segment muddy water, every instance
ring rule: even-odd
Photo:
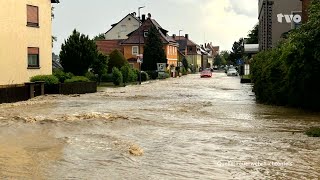
[[[0,179],[6,179],[191,179],[320,179],[320,139],[307,137],[302,133],[307,127],[320,125],[320,114],[293,109],[268,106],[256,104],[250,85],[241,85],[237,77],[227,77],[222,73],[216,73],[212,79],[201,79],[196,75],[192,75],[178,79],[172,79],[145,84],[141,86],[130,86],[123,88],[101,88],[98,93],[78,96],[51,96],[39,97],[29,101],[20,103],[0,105]]]

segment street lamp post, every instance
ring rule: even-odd
[[[139,28],[140,30],[141,25],[141,21],[140,10],[143,8],[145,8],[145,6],[142,6],[138,8],[139,23],[139,27],[138,31],[139,35],[139,42],[138,51],[138,55],[139,57],[137,58],[141,58],[140,55],[141,38],[141,34]],[[139,66],[139,82],[140,86],[142,84],[141,73],[141,65],[142,63],[140,59]]]

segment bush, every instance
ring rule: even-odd
[[[104,73],[102,76],[101,81],[104,82],[113,82],[113,77],[112,73]]]
[[[118,86],[123,83],[123,77],[121,72],[118,68],[114,67],[112,70],[113,81],[114,85]]]
[[[149,80],[149,76],[146,72],[142,71],[141,74],[141,80],[142,82],[147,81]]]
[[[146,71],[148,75],[150,78],[150,79],[154,80],[158,78],[158,72],[156,71]]]
[[[33,82],[40,81],[44,81],[46,86],[54,85],[55,84],[59,84],[59,80],[56,76],[52,75],[36,75],[38,76],[34,76],[30,78],[30,81]]]
[[[90,81],[87,77],[81,76],[75,76],[70,79],[65,80],[64,84],[65,83],[69,83],[80,82],[90,82]]]
[[[97,83],[98,79],[97,77],[92,71],[91,73],[90,71],[86,73],[85,76],[87,78],[91,81],[96,81]]]
[[[108,73],[112,73],[113,68],[116,67],[119,69],[127,63],[128,63],[123,54],[119,50],[115,50],[111,52],[109,56],[108,67],[107,65],[108,71]]]
[[[138,80],[138,76],[134,69],[130,69],[129,73],[128,77],[129,75],[129,82],[136,82]]]
[[[164,74],[159,74],[159,79],[165,79],[170,78],[170,74],[168,73],[162,73]]]
[[[187,75],[188,73],[186,69],[184,67],[182,70],[182,75]]]
[[[313,127],[311,128],[306,131],[306,135],[308,135],[310,137],[320,137],[320,127]]]
[[[120,70],[122,74],[123,79],[123,83],[125,84],[129,82],[129,74],[131,70],[132,69],[128,66],[130,65],[125,65],[123,66],[122,66]]]
[[[65,73],[64,71],[60,70],[55,70],[53,73],[53,75],[57,77],[58,78],[60,83],[63,83],[66,79],[70,79],[74,76],[73,74],[69,72],[70,73]]]

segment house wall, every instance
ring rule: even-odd
[[[195,65],[198,71],[199,66],[200,67],[201,67],[201,63],[202,59],[201,60],[201,55],[197,54],[199,55],[187,55],[187,59],[189,63],[190,64]]]
[[[139,28],[139,21],[133,17],[132,16],[128,16],[125,18],[114,27],[108,32],[105,35],[105,39],[107,40],[122,39],[126,39],[128,38],[127,35],[132,32]],[[127,27],[124,29],[122,29],[122,25],[123,26]]]
[[[29,81],[30,77],[41,74],[52,74],[52,50],[51,37],[52,33],[51,28],[51,0],[1,0],[0,3],[0,73],[0,85],[20,84]],[[39,10],[39,28],[27,27],[27,4],[30,5],[38,6]],[[39,47],[39,53],[40,69],[28,69],[28,47]]]

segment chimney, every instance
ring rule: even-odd
[[[146,19],[146,15],[144,13],[142,16],[142,20],[140,21],[144,22]]]
[[[176,38],[176,34],[173,34],[172,37],[175,41]]]
[[[148,13],[148,19],[151,19],[151,13]]]
[[[185,34],[185,38],[188,39],[189,39],[189,35],[187,34]]]

